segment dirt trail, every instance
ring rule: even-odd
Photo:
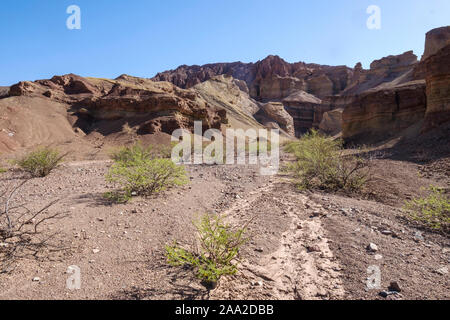
[[[311,202],[306,196],[297,194],[289,194],[290,184],[273,177],[272,181],[250,194],[248,198],[237,201],[225,213],[234,223],[241,224],[249,217],[255,217],[252,228],[264,231],[257,236],[257,240],[261,241],[271,231],[272,225],[267,224],[268,220],[273,219],[274,212],[270,210],[259,210],[258,204],[270,201],[283,209],[281,213],[285,228],[276,234],[280,236],[272,252],[266,253],[263,248],[253,249],[264,254],[250,259],[246,259],[242,261],[243,270],[237,275],[221,282],[221,286],[213,294],[213,298],[250,299],[284,299],[282,300],[329,298],[337,299],[343,295],[343,288],[337,272],[340,268],[328,246],[328,240],[325,236],[320,217],[323,208]]]

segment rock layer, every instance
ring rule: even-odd
[[[423,131],[428,131],[439,126],[444,123],[450,121],[450,45],[447,46],[425,60],[426,72],[427,107]]]
[[[379,141],[390,137],[396,134],[423,119],[426,109],[426,98],[425,81],[418,80],[387,89],[377,90],[371,90],[355,97],[353,101],[345,109],[342,116],[343,136],[346,142],[365,143],[369,143]]]
[[[63,76],[56,76],[49,80],[41,80],[34,82],[21,82],[11,87],[10,96],[30,96],[45,97],[49,99],[70,105],[74,115],[77,119],[74,124],[85,132],[94,131],[98,123],[104,121],[122,121],[137,127],[139,134],[149,134],[160,132],[171,134],[175,129],[180,128],[192,129],[195,120],[203,121],[204,128],[220,128],[221,124],[226,121],[224,113],[214,109],[193,90],[187,90],[179,88],[169,82],[156,82],[124,75],[114,80],[86,78],[71,74]]]
[[[424,54],[422,57],[422,61],[426,60],[429,57],[437,53],[441,49],[446,46],[450,44],[450,26],[444,26],[446,27],[437,28],[430,31],[426,34],[425,49]]]

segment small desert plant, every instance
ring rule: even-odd
[[[123,204],[128,202],[131,199],[132,195],[125,191],[113,191],[111,192],[105,192],[103,195],[103,197],[106,201],[119,204]]]
[[[337,140],[333,140],[321,135],[317,131],[313,130],[298,141],[289,143],[285,146],[285,150],[294,154],[296,158],[296,162],[287,167],[288,171],[292,171],[298,180],[299,187],[302,189],[320,189],[332,191],[342,190],[351,191],[359,191],[367,182],[369,178],[369,160],[358,156],[348,155],[343,155],[343,150],[342,141]]]
[[[7,172],[7,169],[1,168],[0,166],[0,173],[4,173]]]
[[[193,224],[196,226],[199,247],[194,250],[184,249],[176,243],[171,246],[166,246],[166,254],[168,263],[173,266],[189,266],[193,269],[197,276],[207,288],[214,288],[221,277],[225,275],[233,275],[237,272],[238,268],[236,264],[240,249],[244,243],[249,239],[245,237],[246,227],[240,228],[234,228],[230,225],[224,222],[223,216],[211,216],[207,214],[202,217],[199,222]]]
[[[158,158],[171,158],[171,149],[169,146],[157,145],[158,146],[150,145],[145,147],[139,142],[131,146],[125,146],[111,152],[111,158],[117,162],[132,162]]]
[[[178,166],[169,159],[156,158],[151,149],[144,148],[138,144],[130,148],[122,148],[115,156],[115,162],[109,171],[106,178],[110,182],[117,183],[122,186],[125,196],[121,199],[125,200],[134,194],[148,195],[160,192],[170,187],[187,183],[186,172],[184,166]]]
[[[430,196],[423,198],[417,198],[410,201],[406,201],[404,208],[413,220],[418,222],[429,228],[436,230],[441,230],[445,232],[450,232],[450,199],[445,195],[443,190],[435,186],[429,186]]]
[[[61,155],[59,151],[48,147],[44,147],[36,150],[26,155],[22,158],[15,162],[25,171],[30,173],[34,177],[44,177],[48,175],[63,159],[67,154]]]

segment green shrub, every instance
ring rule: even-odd
[[[182,248],[176,243],[172,246],[166,246],[166,254],[168,263],[173,266],[191,266],[200,280],[209,288],[215,287],[220,278],[225,275],[233,275],[238,271],[236,263],[240,248],[248,239],[244,236],[245,232],[245,228],[235,228],[225,223],[222,217],[218,216],[211,217],[210,215],[205,215],[195,225],[198,235],[197,235],[200,246],[196,252]]]
[[[333,140],[321,135],[317,131],[313,130],[305,135],[297,142],[288,143],[285,147],[285,151],[289,151],[295,155],[296,159],[295,163],[289,165],[287,169],[295,174],[301,189],[320,189],[332,191],[342,190],[351,191],[359,191],[367,182],[369,178],[368,160],[357,156],[343,155],[343,150],[342,141],[337,140]]]
[[[110,192],[106,192],[103,194],[103,198],[110,202],[117,203],[121,204],[126,203],[131,199],[131,194],[128,193],[123,191],[114,191]]]
[[[449,198],[445,195],[443,190],[434,186],[430,186],[430,195],[425,198],[414,199],[410,201],[406,201],[404,208],[413,220],[418,222],[429,228],[436,230],[441,230],[448,233],[450,229],[450,203]]]
[[[169,159],[149,158],[143,154],[138,153],[125,156],[122,160],[117,160],[110,169],[106,177],[109,182],[118,183],[123,189],[127,197],[131,197],[134,193],[141,195],[149,195],[163,191],[169,187],[186,184],[187,180],[186,172],[184,166],[178,166]]]
[[[30,173],[34,177],[44,177],[48,175],[63,159],[66,155],[61,155],[58,150],[45,147],[36,150],[28,154],[16,162],[23,170]]]
[[[0,173],[4,173],[7,172],[7,169],[1,168],[0,166]]]
[[[141,161],[150,159],[163,158],[171,158],[171,148],[167,146],[159,145],[150,145],[145,147],[140,143],[136,143],[135,145],[122,147],[116,150],[111,153],[111,158],[117,162],[128,162]]]

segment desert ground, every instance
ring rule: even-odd
[[[150,198],[138,197],[126,204],[110,204],[101,195],[113,188],[104,178],[111,160],[66,161],[48,176],[30,180],[14,198],[19,203],[27,203],[30,209],[38,209],[50,202],[60,200],[47,211],[64,213],[63,217],[48,224],[48,231],[59,231],[56,239],[63,251],[49,252],[39,259],[21,259],[11,272],[0,275],[1,299],[8,299],[299,299],[382,299],[380,292],[387,291],[392,281],[397,283],[402,291],[387,299],[450,299],[448,268],[450,260],[449,240],[445,235],[424,230],[407,219],[402,209],[405,200],[423,194],[422,187],[432,184],[448,187],[449,157],[415,163],[396,158],[395,151],[379,153],[374,161],[371,193],[361,196],[298,191],[289,174],[282,171],[277,176],[260,176],[258,166],[220,165],[191,165],[187,167],[190,182],[186,186],[175,188]],[[216,290],[207,291],[189,269],[168,266],[164,247],[175,240],[188,245],[194,241],[193,219],[204,213],[221,213],[234,225],[243,225],[250,219],[249,231],[252,239],[242,249],[239,273],[222,278]],[[79,266],[81,273],[81,290],[68,290],[66,284],[68,266]],[[0,176],[3,186],[19,183],[27,174],[17,169],[12,169]],[[381,271],[381,288],[367,290],[368,269],[376,265]],[[292,161],[292,156],[282,153],[282,165]],[[376,252],[368,251],[367,246],[372,243],[378,247]]]

